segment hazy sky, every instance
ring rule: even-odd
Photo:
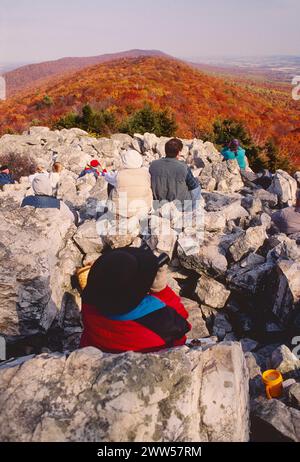
[[[67,56],[87,56],[120,51],[135,48],[158,49],[179,57],[194,57],[206,55],[255,55],[288,54],[300,55],[300,0],[109,0],[0,0],[0,62],[35,62]]]

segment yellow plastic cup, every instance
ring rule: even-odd
[[[262,375],[263,381],[266,388],[266,394],[268,399],[277,398],[279,398],[282,394],[282,388],[283,378],[280,372],[274,369],[272,369],[265,371]]]

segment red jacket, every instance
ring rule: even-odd
[[[191,329],[191,325],[187,322],[188,314],[178,296],[167,286],[165,289],[158,293],[147,295],[140,304],[140,305],[127,314],[122,316],[109,317],[101,315],[98,308],[94,306],[83,304],[82,311],[82,318],[84,328],[80,345],[82,347],[93,346],[100,349],[105,352],[116,353],[128,351],[146,352],[155,351],[169,347],[182,345],[186,342],[186,338],[185,334]]]

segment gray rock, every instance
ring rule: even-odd
[[[257,251],[263,244],[267,237],[265,229],[263,226],[258,226],[253,228],[248,228],[242,236],[241,236],[230,246],[229,251],[233,259],[237,262],[243,257],[251,252]]]
[[[1,408],[0,441],[69,442],[73,441],[138,442],[249,441],[248,416],[248,376],[243,353],[238,343],[212,346],[204,351],[186,347],[177,348],[147,355],[130,352],[120,355],[105,354],[95,348],[87,348],[73,352],[69,357],[62,355],[41,355],[24,363],[20,366],[0,370],[0,404]]]
[[[200,274],[205,273],[212,276],[224,274],[226,273],[228,265],[226,257],[226,250],[220,244],[222,237],[208,232],[205,235],[204,241],[200,247],[199,253],[187,256],[179,246],[178,249],[178,254],[180,262],[184,268],[193,270]]]
[[[284,375],[289,377],[293,377],[299,375],[300,378],[300,361],[289,349],[286,345],[282,345],[274,350],[272,354],[271,360],[271,364],[273,368],[278,370]]]
[[[202,303],[217,309],[223,308],[225,305],[230,295],[230,291],[226,289],[224,285],[209,277],[203,275],[200,279],[196,288],[196,292],[201,302]]]
[[[207,189],[211,191],[215,189],[218,191],[227,192],[229,193],[238,191],[242,188],[244,184],[241,177],[240,170],[236,161],[234,160],[232,161],[222,162],[206,165],[202,170],[199,176],[199,181],[203,189]],[[212,179],[215,180],[215,187],[212,183]],[[212,190],[212,185],[214,187]]]
[[[275,278],[273,282],[274,284],[275,293],[272,311],[284,325],[289,324],[293,319],[295,315],[299,310],[300,306],[300,263],[295,262],[292,260],[282,260],[277,263]]]
[[[274,175],[272,183],[268,190],[270,192],[277,195],[279,200],[279,205],[289,205],[287,206],[295,205],[296,199],[297,181],[293,178],[286,172],[282,170],[277,170],[275,175]]]
[[[96,220],[86,220],[83,224],[79,226],[76,232],[73,237],[73,238],[76,243],[80,248],[84,254],[100,254],[103,249],[104,245],[102,238],[99,235],[97,231]]]
[[[219,164],[222,160],[220,153],[216,149],[212,143],[208,142],[202,143],[204,142],[200,140],[194,139],[191,146],[190,151],[192,157],[192,161],[194,165],[198,168],[202,168],[209,164],[218,162]]]
[[[257,361],[257,355],[249,351],[245,353],[245,357],[248,370],[249,374],[249,386],[250,396],[252,400],[260,396],[265,396],[265,387],[262,380],[262,372],[260,367]]]
[[[278,203],[278,198],[276,194],[269,191],[267,191],[263,189],[258,189],[253,192],[254,198],[259,199],[262,203],[265,206],[269,206],[267,207],[274,208]]]
[[[121,149],[126,149],[126,150],[130,148],[132,144],[132,140],[133,141],[131,136],[127,134],[117,133],[118,134],[113,134],[111,137],[112,140],[117,142],[119,145]]]
[[[192,327],[191,331],[187,335],[187,339],[195,339],[206,338],[210,336],[209,332],[206,325],[205,321],[202,316],[202,313],[200,307],[197,302],[184,298],[181,299],[181,300],[189,315],[188,320]]]
[[[140,224],[138,218],[134,216],[130,218],[123,218],[119,217],[114,220],[109,220],[109,213],[107,216],[103,215],[97,222],[97,230],[98,234],[102,237],[104,243],[110,246],[112,249],[124,247],[131,245],[134,241],[140,234]]]
[[[247,338],[243,338],[245,339],[241,339],[241,345],[244,352],[244,353],[253,351],[254,350],[257,348],[258,344],[255,340]]]
[[[225,337],[227,333],[231,333],[233,329],[226,316],[224,313],[218,312],[215,317],[212,334],[218,337],[219,341],[223,340]]]
[[[2,268],[0,278],[0,333],[10,339],[17,339],[47,331],[60,310],[64,307],[64,294],[71,286],[70,274],[75,271],[78,255],[75,250],[74,257],[66,250],[65,261],[59,258],[75,230],[74,226],[69,215],[65,214],[63,210],[53,209],[35,209],[31,207],[22,208],[7,198],[0,201],[0,256]]]
[[[252,253],[238,264],[231,266],[226,275],[226,280],[230,288],[237,290],[241,292],[255,295],[261,293],[265,288],[267,286],[273,270],[274,264],[271,262],[264,263],[264,258],[256,254]]]
[[[274,399],[269,400],[265,399],[258,399],[253,402],[251,409],[252,433],[253,441],[273,442],[271,441],[284,442],[300,442],[300,411],[287,406],[278,400]]]
[[[259,215],[257,215],[251,219],[250,224],[251,227],[259,226],[263,226],[266,228],[264,229],[269,229],[271,227],[272,219],[271,221],[271,216],[264,212]]]
[[[267,260],[275,263],[280,259],[300,261],[300,249],[297,245],[295,241],[291,239],[284,234],[274,235],[269,237],[268,244],[268,248],[272,249],[267,253]]]
[[[218,212],[206,212],[204,216],[204,227],[205,231],[211,232],[220,231],[224,231],[226,226],[226,217]]]
[[[217,191],[212,192],[202,191],[202,196],[205,202],[205,208],[207,212],[216,212],[221,210],[230,205],[234,204],[234,206],[241,203],[242,196],[237,193],[227,194],[229,193],[215,192]]]
[[[147,151],[155,151],[156,149],[157,144],[159,141],[159,139],[155,134],[151,133],[146,133],[145,132],[143,141],[144,143],[144,150]]]
[[[96,150],[99,155],[104,157],[105,158],[114,158],[119,156],[120,142],[121,141],[114,139],[110,139],[103,138],[99,139],[94,139],[93,144],[94,149]]]
[[[262,204],[261,200],[257,197],[251,196],[247,196],[243,198],[241,204],[248,212],[251,216],[257,215],[258,213],[262,212]]]
[[[297,409],[300,410],[300,383],[294,383],[289,387],[287,392],[288,396],[289,405],[292,407]]]

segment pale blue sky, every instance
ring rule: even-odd
[[[0,62],[35,62],[67,56],[88,56],[114,52],[135,48],[158,49],[179,57],[191,57],[207,55],[256,55],[289,54],[300,55],[300,0],[120,0],[0,0]]]

